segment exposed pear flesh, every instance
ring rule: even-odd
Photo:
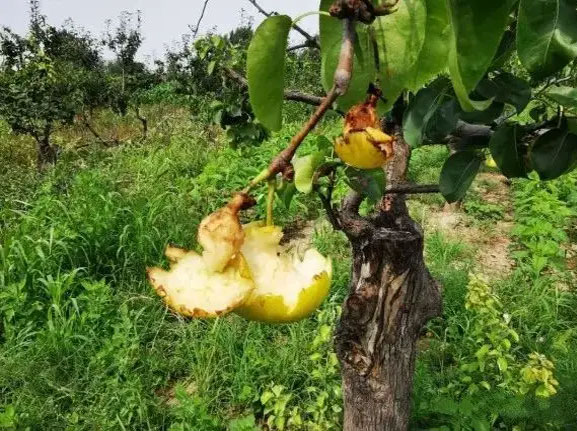
[[[279,245],[282,235],[281,229],[276,226],[266,226],[262,223],[258,222],[244,226],[245,240],[241,249],[241,253],[246,260],[255,283],[255,287],[246,300],[234,311],[247,319],[275,323],[280,323],[296,321],[308,316],[319,307],[329,292],[332,273],[331,261],[323,256],[316,250],[310,249],[305,252],[302,259],[295,253],[289,252]]]
[[[168,259],[172,261],[171,268],[168,272],[161,268],[149,268],[147,272],[150,283],[169,307],[178,313],[188,317],[197,317],[201,318],[214,317],[230,312],[245,301],[250,293],[254,288],[254,283],[247,265],[243,257],[239,253],[230,261],[222,272],[215,272],[208,267],[204,258],[195,252],[169,246],[165,253]]]
[[[238,214],[239,208],[236,200],[234,200],[226,206],[211,214],[202,220],[199,226],[197,239],[199,243],[203,248],[202,258],[204,259],[207,269],[213,271],[223,271],[230,260],[234,258],[238,252],[244,240],[244,234],[239,219]]]

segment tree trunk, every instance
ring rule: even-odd
[[[410,218],[402,195],[386,195],[379,206],[379,211],[371,217],[358,216],[359,196],[353,196],[344,202],[340,215],[341,225],[351,242],[353,254],[352,275],[349,295],[344,304],[342,316],[336,334],[336,350],[342,367],[344,402],[344,431],[408,431],[414,370],[417,350],[416,344],[425,322],[441,313],[441,299],[440,286],[434,281],[425,265],[423,255],[423,234],[419,226]],[[390,187],[403,181],[409,156],[408,146],[399,138],[395,149],[396,157],[386,171]]]
[[[50,144],[49,138],[49,134],[44,135],[46,136],[36,138],[37,144],[37,165],[39,172],[45,169],[48,164],[55,164],[57,160],[57,152],[55,147]]]

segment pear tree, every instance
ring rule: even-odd
[[[507,178],[523,178],[533,171],[544,181],[562,176],[577,167],[577,9],[573,0],[400,0],[391,3],[374,0],[321,0],[318,10],[320,29],[321,77],[327,95],[320,99],[302,97],[298,100],[317,105],[315,112],[281,152],[222,209],[203,220],[198,235],[203,254],[167,248],[167,257],[174,262],[171,272],[152,268],[148,275],[157,292],[178,312],[199,317],[219,315],[231,311],[254,320],[289,322],[308,315],[326,297],[331,274],[330,259],[311,249],[303,257],[289,256],[278,246],[281,232],[272,222],[272,202],[279,180],[303,193],[317,192],[333,227],[345,233],[352,248],[350,288],[335,335],[335,348],[342,367],[345,431],[408,431],[417,343],[428,320],[441,315],[442,290],[427,269],[423,254],[424,232],[408,213],[406,201],[409,194],[440,193],[449,202],[462,200],[485,159],[491,158]],[[247,53],[247,76],[250,101],[257,120],[272,132],[281,128],[285,88],[285,62],[289,32],[298,26],[298,19],[271,14],[255,31]],[[422,145],[445,145],[451,148],[436,184],[413,184],[406,178],[412,150]],[[330,108],[344,113],[342,136],[335,138],[332,147],[296,155],[301,144]],[[268,183],[268,219],[241,226],[237,214],[255,203],[252,193],[264,183]],[[331,195],[335,181],[341,175],[352,190],[340,203]],[[365,200],[370,208],[368,214],[358,211]],[[226,295],[218,289],[226,284]]]

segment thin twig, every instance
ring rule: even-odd
[[[439,184],[398,184],[386,189],[385,190],[384,194],[415,194],[432,193],[436,193],[440,192]]]
[[[255,186],[262,181],[267,180],[277,174],[286,171],[291,165],[291,161],[297,150],[306,137],[315,127],[339,96],[345,94],[348,88],[352,74],[355,36],[355,22],[351,19],[343,19],[343,37],[339,57],[339,61],[334,76],[334,85],[320,104],[307,122],[295,136],[291,140],[288,146],[275,157],[270,163],[268,168],[255,177],[243,191],[245,195]]]
[[[306,42],[292,46],[288,48],[287,47],[287,52],[290,52],[305,48],[314,48],[307,40]]]
[[[81,115],[82,122],[83,124],[87,129],[100,143],[106,147],[111,147],[116,145],[120,145],[120,141],[117,139],[113,139],[112,142],[108,141],[101,136],[92,126],[90,122],[86,116],[85,115]]]
[[[552,86],[555,85],[571,80],[574,77],[570,76],[569,76],[562,78],[558,79],[554,79],[549,82],[534,95],[535,97],[539,96]]]
[[[297,101],[305,103],[316,106],[320,105],[323,101],[323,97],[317,96],[302,92],[293,90],[284,90],[284,99],[293,101]],[[248,81],[244,76],[233,69],[229,67],[224,67],[224,70],[228,76],[234,80],[243,88],[248,88]]]
[[[192,32],[192,39],[194,40],[196,37],[198,33],[200,26],[202,20],[205,14],[206,9],[208,4],[210,0],[205,0],[202,10],[196,25],[194,28],[191,28]]]
[[[296,24],[292,24],[292,28],[298,32],[305,37],[310,44],[310,46],[315,48],[320,49],[320,46],[317,39],[306,31],[301,27]],[[255,6],[260,13],[267,17],[273,16],[279,14],[276,12],[268,12],[263,9],[255,0],[247,0]]]

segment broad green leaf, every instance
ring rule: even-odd
[[[366,197],[373,202],[377,202],[382,196],[384,192],[386,183],[386,178],[383,169],[364,170],[347,167],[345,170],[348,185],[354,190]]]
[[[376,75],[375,59],[373,53],[373,48],[369,26],[357,24],[356,31],[355,53],[352,76],[347,93],[337,99],[337,105],[343,110],[347,110],[352,106],[364,100],[370,83],[375,81]],[[343,24],[341,20],[331,17],[320,15],[319,22],[321,53],[321,73],[322,83],[325,91],[329,91],[333,84],[335,70],[337,66],[340,52],[343,33]],[[334,1],[330,0],[321,0],[320,10],[327,11]]]
[[[447,0],[449,11],[451,34],[451,41],[449,49],[449,69],[454,88],[462,107],[464,111],[483,110],[490,106],[491,101],[474,101],[469,98],[469,93],[474,90],[487,71],[498,49],[508,21],[511,4],[511,0]]]
[[[475,417],[472,421],[471,425],[472,425],[474,430],[477,431],[491,431],[491,426],[490,424],[487,420],[476,418]]]
[[[431,87],[427,87],[420,90],[415,96],[405,111],[403,119],[403,132],[405,140],[411,147],[416,147],[421,145],[423,139],[423,135],[429,121],[437,109],[442,98],[443,94]]]
[[[333,143],[329,138],[323,135],[319,135],[316,137],[316,141],[315,143],[318,150],[327,154],[329,154],[332,152],[334,144]]]
[[[533,167],[538,173],[542,180],[549,180],[554,179],[570,171],[576,167],[577,163],[577,135],[563,129],[553,129],[538,137],[531,149],[531,159]]]
[[[520,149],[520,142],[518,142],[517,127],[504,124],[495,131],[491,138],[489,146],[492,156],[500,170],[507,178],[526,177],[527,173],[524,160],[524,156]]]
[[[247,56],[247,73],[250,102],[257,119],[267,128],[271,130],[279,130],[282,123],[282,109],[284,93],[286,52],[288,35],[292,22],[288,16],[280,15],[270,17],[264,20],[255,32],[248,49]]]
[[[500,117],[503,112],[504,108],[504,104],[500,102],[492,102],[486,109],[482,110],[475,111],[469,112],[461,112],[460,117],[462,120],[468,123],[479,124],[490,124],[498,118]]]
[[[570,87],[566,86],[555,86],[547,90],[545,94],[550,98],[559,104],[567,108],[572,109],[577,109],[577,88]]]
[[[507,61],[511,56],[515,50],[516,34],[515,30],[507,29],[504,34],[501,40],[499,47],[495,56],[492,62],[490,69],[498,69],[504,67]]]
[[[502,372],[506,371],[508,367],[508,363],[507,360],[503,357],[499,357],[497,360],[497,364],[500,371]]]
[[[297,158],[293,160],[293,166],[295,171],[294,182],[296,188],[299,192],[307,194],[312,191],[314,173],[316,169],[322,162],[325,156],[323,152],[316,152],[305,156]]]
[[[544,78],[560,70],[577,56],[577,12],[575,0],[520,0],[517,28],[517,49],[520,61],[531,74],[537,78]]]
[[[287,210],[289,209],[293,198],[296,192],[295,182],[283,182],[282,186],[275,191],[277,195]]]
[[[461,151],[453,154],[447,159],[441,171],[440,180],[440,191],[449,203],[455,202],[463,198],[473,181],[480,167],[482,160],[474,151]]]
[[[494,98],[495,101],[509,104],[515,107],[518,113],[523,111],[531,99],[531,87],[527,82],[507,72],[502,72],[490,79],[483,79],[477,87],[476,92],[486,98]]]
[[[455,130],[459,117],[462,112],[459,105],[458,101],[446,94],[444,100],[434,112],[432,116],[429,120],[426,129],[425,134],[426,140],[436,143],[444,139]]]
[[[413,91],[417,90],[438,74],[445,70],[447,66],[448,53],[447,49],[450,39],[450,34],[449,21],[447,11],[447,5],[445,0],[425,0],[426,11],[425,34],[425,40],[416,62],[407,80],[407,88]]]
[[[386,108],[390,108],[400,93],[411,84],[411,74],[417,62],[425,41],[426,23],[426,13],[425,0],[404,0],[399,3],[398,10],[390,15],[378,18],[373,25],[378,54],[380,85],[384,96],[388,101]]]

